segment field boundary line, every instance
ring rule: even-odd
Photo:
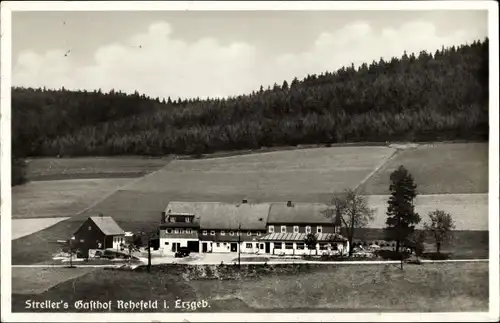
[[[135,178],[129,182],[118,188],[106,194],[101,198],[95,201],[88,206],[83,209],[72,216],[71,217],[80,215],[94,207],[108,198],[115,193],[121,190],[125,190],[130,186],[135,184],[141,180],[158,172],[162,170],[169,165],[171,161],[159,169],[156,170],[141,177]]]
[[[394,151],[388,157],[384,158],[380,164],[376,167],[361,181],[358,184],[354,189],[354,191],[359,193],[359,191],[370,178],[371,178],[381,169],[400,151],[400,149],[387,147],[390,149],[394,149]]]

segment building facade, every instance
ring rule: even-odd
[[[180,247],[188,247],[192,252],[213,253],[277,254],[298,255],[308,253],[318,254],[329,253],[345,253],[348,248],[347,241],[340,234],[340,217],[327,215],[331,211],[325,204],[313,203],[294,203],[290,201],[283,203],[263,203],[255,204],[244,200],[238,204],[213,202],[171,202],[162,214],[162,222],[160,226],[160,247],[163,252],[174,252]],[[309,233],[315,234],[318,243],[314,249],[308,249],[303,242]]]
[[[91,249],[96,249],[101,250],[110,249],[119,250],[122,243],[125,243],[125,231],[119,227],[112,217],[106,216],[98,216],[94,217],[89,217],[74,234],[72,240],[73,247],[79,249],[84,255],[88,255],[88,251]]]
[[[296,203],[289,201],[285,203],[273,203],[270,208],[268,217],[267,230],[267,234],[260,239],[264,245],[264,253],[268,254],[287,255],[294,255],[313,254],[317,255],[326,254],[344,254],[349,247],[346,239],[340,235],[341,220],[339,215],[334,212],[324,204],[318,203]],[[308,234],[313,234],[317,242],[314,247],[306,245],[305,241]]]

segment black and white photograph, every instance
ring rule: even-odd
[[[6,1],[1,3],[1,274],[2,322],[177,321],[257,322],[266,321],[499,321],[499,259],[498,4],[493,1],[344,1],[236,1],[24,2]]]

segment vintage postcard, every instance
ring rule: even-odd
[[[153,322],[452,321],[499,321],[498,4],[493,1],[351,2],[333,1],[227,2],[223,1],[113,2],[5,2],[1,4],[1,320],[7,322]]]

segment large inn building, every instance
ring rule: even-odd
[[[347,240],[340,235],[340,218],[336,216],[334,221],[322,212],[328,208],[325,204],[313,203],[294,203],[290,201],[282,203],[265,203],[253,204],[244,200],[237,204],[214,202],[170,202],[162,216],[162,222],[159,229],[159,247],[165,252],[174,252],[180,247],[187,247],[193,252],[209,253],[214,252],[223,253],[238,252],[241,247],[241,253],[255,253],[283,255],[320,254],[336,252],[347,253],[349,246]],[[308,249],[304,242],[307,233],[315,234],[318,242],[313,250]]]

